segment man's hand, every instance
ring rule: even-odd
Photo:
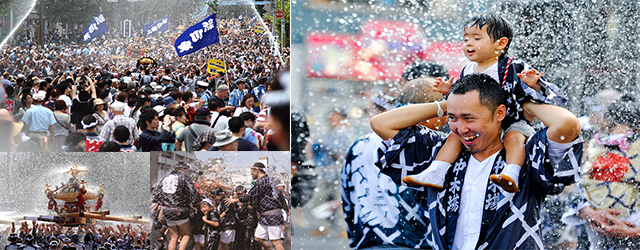
[[[616,217],[624,213],[618,209],[601,209],[597,210],[589,206],[580,210],[578,215],[589,222],[594,230],[609,237],[620,238],[625,238],[629,237],[636,238],[640,237],[640,227],[636,227],[633,223],[621,220]]]
[[[543,76],[543,72],[538,73],[535,69],[526,69],[528,70],[524,70],[516,75],[528,86],[532,88],[537,91],[540,91],[540,85],[537,81]]]
[[[447,95],[455,78],[449,78],[449,80],[447,81],[443,80],[442,77],[438,77],[436,81],[434,82],[434,86],[432,90],[432,91],[436,92]]]
[[[226,198],[224,201],[227,206],[230,204],[234,203],[239,202],[239,199],[236,199]]]

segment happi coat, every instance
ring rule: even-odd
[[[520,191],[516,193],[508,193],[487,179],[479,241],[475,249],[542,249],[540,207],[545,196],[557,194],[563,191],[564,187],[579,181],[578,169],[582,153],[582,142],[579,138],[573,141],[573,145],[556,165],[547,160],[547,143],[546,128],[539,131],[527,140],[525,147],[526,151],[526,159],[520,175]],[[447,134],[434,131],[419,125],[401,130],[392,140],[383,142],[379,153],[385,155],[375,164],[381,169],[381,173],[388,175],[395,183],[400,184],[403,177],[421,172],[429,166],[446,140]],[[421,215],[423,220],[430,219],[434,249],[451,249],[454,240],[460,203],[460,197],[468,162],[471,156],[470,152],[464,149],[446,174],[444,187],[441,191],[429,187],[417,194],[417,199],[421,199],[423,207],[428,209]],[[505,152],[503,148],[496,157],[490,174],[499,174],[505,165]]]

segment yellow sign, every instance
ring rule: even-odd
[[[208,62],[208,73],[212,74],[216,74],[218,72],[225,72],[225,65],[224,61],[215,59],[210,59]]]
[[[255,32],[253,33],[263,34],[265,32],[265,28],[262,26],[255,26],[253,30]]]

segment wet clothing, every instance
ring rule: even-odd
[[[213,226],[206,223],[204,223],[205,227],[205,250],[217,250],[220,239],[220,227],[218,226]],[[219,215],[215,210],[210,212],[207,215],[207,220],[208,220],[215,222],[219,222],[220,220]]]
[[[284,198],[276,188],[275,184],[268,175],[264,175],[263,177],[255,181],[255,184],[247,194],[239,198],[240,202],[245,205],[249,205],[255,208],[260,215],[259,223],[266,226],[282,226],[284,223],[284,219],[280,209],[284,209],[288,213],[289,209]],[[278,210],[277,214],[274,210]]]
[[[253,237],[258,221],[258,217],[256,211],[248,206],[243,204],[243,205],[238,207],[237,213],[238,217],[238,220],[236,224],[236,237],[234,243],[230,244],[230,249],[245,250],[250,250]]]
[[[155,187],[152,193],[153,201],[155,203],[161,203],[163,215],[166,220],[181,220],[189,218],[189,213],[188,209],[190,204],[198,204],[202,199],[191,178],[186,174],[174,170],[172,173],[163,178],[161,182]]]
[[[582,152],[582,143],[581,138],[562,145],[562,149],[551,150],[553,143],[546,138],[546,129],[543,129],[528,139],[525,148],[527,154],[519,181],[521,190],[516,193],[507,193],[489,180],[489,174],[499,174],[505,166],[505,148],[501,150],[482,162],[477,162],[465,148],[446,174],[444,188],[440,190],[429,188],[415,196],[428,210],[428,217],[425,213],[419,215],[423,220],[429,218],[433,232],[434,245],[440,249],[451,249],[455,246],[460,247],[478,249],[543,249],[540,226],[540,205],[547,195],[554,195],[563,191],[564,187],[572,184],[578,180],[577,173]],[[421,172],[430,165],[447,138],[446,134],[434,131],[418,125],[401,130],[392,140],[383,142],[380,151],[384,156],[375,164],[381,169],[381,173],[389,176],[399,186],[403,177]],[[467,172],[479,172],[473,167],[483,167],[487,168],[486,179],[476,180],[467,176]],[[465,230],[469,234],[476,234],[477,240],[469,247],[468,235],[461,235]],[[468,182],[486,183],[483,186],[468,186]],[[466,211],[477,208],[479,204],[480,211]],[[464,238],[464,242],[457,242],[458,237]],[[485,194],[477,197],[480,192]],[[480,204],[474,203],[480,199]],[[459,225],[464,226],[456,230]]]
[[[193,236],[194,235],[204,235],[205,231],[204,229],[205,225],[204,220],[203,222],[202,218],[204,214],[201,209],[197,209],[197,211],[191,216],[190,221],[191,228]]]
[[[229,206],[228,206],[222,201],[218,204],[216,204],[216,210],[219,215],[221,215],[225,212],[225,216],[221,218],[219,227],[221,231],[230,230],[235,230],[235,226],[237,222],[237,210],[238,206],[235,204],[229,204]]]
[[[432,229],[428,218],[422,215],[428,213],[428,208],[422,205],[422,201],[417,195],[420,191],[393,182],[389,176],[380,173],[379,169],[374,165],[382,155],[378,155],[378,148],[382,145],[382,140],[378,135],[371,133],[355,141],[348,151],[341,174],[342,205],[348,234],[350,247],[357,249],[362,249],[379,246],[389,246],[394,245],[400,247],[429,249],[432,243],[431,234]]]

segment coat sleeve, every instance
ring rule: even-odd
[[[402,184],[402,178],[408,175],[420,173],[429,166],[446,140],[447,134],[435,131],[423,126],[417,125],[399,131],[397,135],[390,141],[384,141],[382,146],[378,148],[378,155],[382,157],[375,164],[381,171],[381,173],[388,175],[397,184]]]
[[[550,83],[542,76],[538,81],[541,87],[539,92],[531,88],[527,85],[516,75],[514,75],[515,89],[516,94],[518,98],[518,103],[523,103],[529,101],[559,106],[561,106],[565,104],[567,100],[565,96],[557,85]],[[518,73],[525,69],[533,69],[531,66],[519,60],[514,60],[514,67]]]
[[[558,194],[563,191],[565,187],[580,181],[579,171],[583,148],[583,142],[580,137],[571,142],[573,145],[564,152],[558,163],[554,164],[548,159],[548,140],[546,136],[546,128],[539,131],[531,137],[530,137],[525,146],[527,154],[525,162],[526,171],[529,175],[529,178],[537,188],[537,194],[541,195]]]

